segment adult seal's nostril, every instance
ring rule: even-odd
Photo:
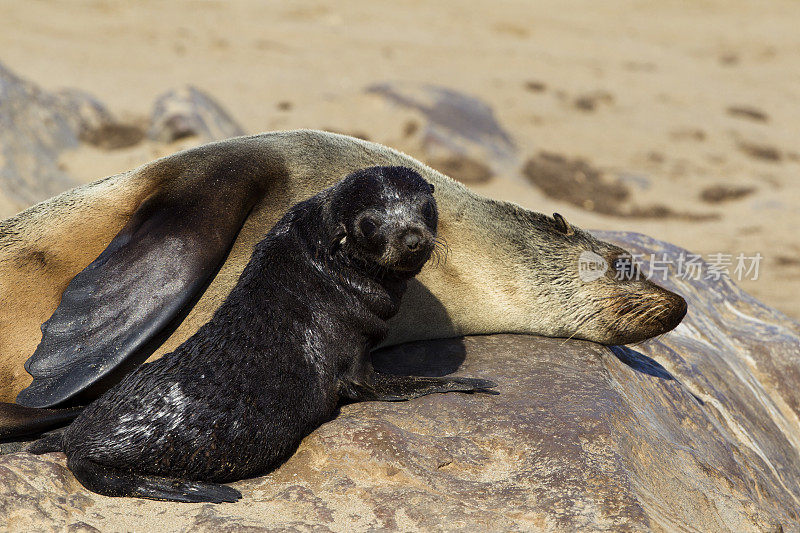
[[[402,241],[408,250],[412,252],[417,251],[420,247],[422,242],[422,238],[416,231],[411,231],[406,233],[403,237]]]

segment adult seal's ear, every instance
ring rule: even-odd
[[[559,230],[565,235],[570,236],[574,234],[574,230],[564,218],[563,216],[558,213],[553,213],[553,217]]]
[[[43,337],[35,352],[25,363],[25,368],[35,379],[16,397],[19,404],[31,407],[51,407],[71,398],[110,373],[164,328],[206,283],[221,264],[251,208],[263,194],[254,169],[230,164],[225,161],[212,161],[200,169],[187,165],[156,164],[147,171],[161,174],[174,186],[160,189],[144,201],[129,221],[101,254],[69,283],[55,312],[42,326]]]

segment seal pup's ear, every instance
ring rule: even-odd
[[[149,340],[161,332],[206,285],[219,268],[253,205],[262,198],[264,192],[254,173],[240,172],[232,176],[227,169],[210,167],[201,172],[194,168],[183,168],[165,178],[167,183],[145,200],[103,252],[68,284],[54,313],[42,326],[42,339],[32,356],[25,362],[25,368],[34,378],[33,383],[18,394],[17,403],[29,407],[52,407],[69,399],[99,381],[133,356],[148,355],[141,351]]]
[[[435,191],[435,189],[434,185],[429,183],[428,185],[429,185],[430,192],[432,195]]]
[[[574,235],[574,230],[564,218],[563,216],[558,213],[553,213],[553,217],[556,222],[558,229],[563,233],[568,236]]]
[[[346,242],[347,234],[345,225],[340,223],[333,235],[329,247],[329,255],[332,256],[336,253],[341,246]]]

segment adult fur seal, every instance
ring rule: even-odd
[[[63,447],[69,468],[84,486],[101,494],[189,502],[233,502],[242,496],[237,490],[211,482],[228,482],[261,474],[294,449],[303,437],[332,416],[340,400],[402,400],[436,392],[485,390],[495,384],[470,378],[427,378],[378,374],[372,370],[368,352],[388,333],[387,319],[396,313],[408,279],[417,274],[434,249],[437,215],[431,187],[418,173],[403,167],[373,167],[350,175],[339,184],[293,207],[256,247],[236,286],[208,323],[173,352],[134,371],[88,407],[63,433],[63,437],[47,438],[30,449],[41,452]]]
[[[372,165],[399,165],[412,168],[434,185],[440,213],[439,235],[448,245],[447,261],[435,268],[425,267],[411,284],[384,344],[467,334],[514,332],[583,339],[605,344],[631,344],[675,328],[687,310],[684,299],[644,279],[615,279],[613,270],[590,283],[579,278],[578,263],[581,253],[590,249],[611,264],[624,251],[560,220],[476,195],[462,185],[402,153],[377,144],[324,132],[303,130],[270,133],[227,140],[180,152],[130,171],[64,193],[0,223],[0,401],[17,401],[26,406],[49,407],[92,397],[134,364],[172,351],[207,322],[235,284],[255,245],[288,207],[330,186],[336,178]]]

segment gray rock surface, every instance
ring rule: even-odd
[[[58,158],[61,151],[78,147],[82,136],[112,121],[110,115],[103,105],[87,93],[72,90],[50,93],[17,76],[0,63],[0,193],[6,202],[20,210],[77,184],[58,167]]]
[[[727,279],[694,281],[677,278],[674,274],[663,284],[687,297],[690,310],[683,324],[669,334],[634,347],[609,348],[585,342],[516,335],[495,335],[409,344],[375,354],[376,366],[382,370],[439,375],[449,372],[497,381],[499,395],[434,395],[403,403],[362,403],[342,407],[340,415],[311,434],[284,465],[267,476],[235,483],[245,496],[238,504],[177,504],[102,497],[84,490],[66,470],[62,453],[37,457],[21,452],[0,457],[0,522],[15,530],[271,531],[276,530],[355,531],[375,530],[550,531],[799,531],[800,495],[800,324],[748,297]],[[682,250],[637,234],[603,233],[601,237],[617,242],[635,253],[663,253],[674,262]]]
[[[467,183],[488,181],[493,175],[511,171],[518,163],[516,146],[510,134],[502,127],[489,104],[475,97],[450,88],[426,84],[415,84],[407,82],[387,82],[369,86],[366,91],[381,97],[390,103],[419,113],[422,124],[420,132],[422,157],[428,164],[450,176]],[[414,135],[419,127],[412,121],[407,135]]]
[[[159,96],[155,101],[151,115],[151,123],[147,134],[150,139],[162,142],[171,142],[186,137],[194,136],[205,142],[209,142],[244,135],[244,131],[233,119],[212,97],[195,87],[187,86],[182,88],[169,91]]]
[[[145,129],[138,124],[119,122],[102,103],[89,93],[76,89],[67,89],[49,92],[18,76],[0,63],[0,212],[4,217],[79,184],[59,166],[59,156],[66,150],[78,148],[82,142],[107,151],[136,145],[145,138]],[[159,142],[170,142],[186,136],[196,136],[200,142],[208,142],[245,134],[243,130],[218,103],[197,88],[189,86],[182,89],[170,91],[160,96],[154,104],[147,136]]]

